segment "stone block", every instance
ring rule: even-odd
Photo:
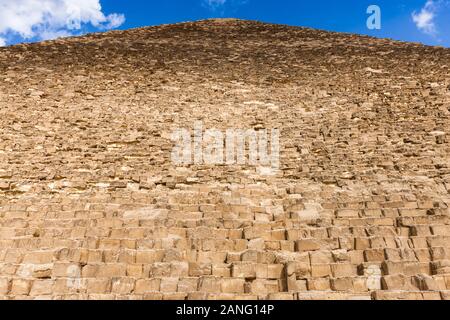
[[[304,252],[320,250],[321,248],[320,243],[316,240],[310,239],[306,240],[297,240],[295,245],[296,251],[300,252]]]
[[[111,291],[111,280],[109,279],[87,279],[87,292],[90,294],[103,294],[110,293]]]
[[[311,273],[312,277],[317,278],[325,277],[329,277],[331,274],[331,268],[329,264],[319,264],[321,265],[316,264],[315,265],[311,265]]]
[[[247,278],[252,279],[256,278],[256,263],[233,263],[232,266],[232,277],[235,278]]]
[[[396,275],[386,275],[381,278],[381,285],[383,290],[388,290],[392,291],[399,290],[405,290],[412,289],[410,281],[412,280],[408,277],[404,275],[398,274],[394,274]]]
[[[160,282],[160,291],[163,292],[177,292],[178,286],[179,278],[162,278]]]
[[[331,270],[333,277],[338,278],[351,277],[356,276],[357,272],[357,268],[351,264],[347,264],[343,263],[344,264],[331,264]]]
[[[198,279],[196,278],[181,278],[180,280],[179,278],[177,290],[179,292],[187,293],[196,292],[198,289]]]
[[[332,290],[337,291],[351,291],[353,288],[353,279],[349,277],[345,277],[347,278],[343,278],[331,279],[331,286]]]
[[[97,271],[96,276],[99,278],[106,277],[104,278],[120,277],[124,277],[126,276],[126,272],[127,270],[126,265],[122,264],[107,264],[103,265],[99,265]]]
[[[235,279],[229,278],[231,279],[221,279],[220,282],[221,288],[221,292],[226,293],[244,293],[244,289],[245,281],[244,279]]]
[[[349,209],[345,209],[341,210],[337,210],[336,212],[336,216],[339,218],[358,218],[360,213],[360,211],[359,210]]]
[[[221,292],[221,285],[220,278],[212,277],[208,277],[202,276],[204,277],[200,277],[199,282],[198,289],[200,292],[211,293],[216,293]]]
[[[385,259],[384,249],[375,249],[373,250],[365,250],[364,253],[364,258],[366,262],[383,262]]]
[[[153,292],[159,292],[160,290],[160,286],[161,280],[159,279],[138,279],[135,284],[135,288],[134,292],[137,294],[145,294]]]
[[[8,278],[0,278],[0,296],[6,296],[8,294],[9,290],[10,282]]]
[[[128,295],[132,293],[135,287],[135,280],[131,278],[113,278],[112,281],[112,288],[111,292],[115,294]]]
[[[53,291],[54,280],[34,280],[31,287],[30,296],[34,296],[51,295]]]
[[[25,296],[29,294],[32,283],[32,281],[24,279],[13,279],[11,285],[11,289],[10,291],[11,295],[16,296]]]
[[[307,280],[307,286],[309,291],[326,291],[331,290],[331,288],[330,279],[326,278],[313,278]]]

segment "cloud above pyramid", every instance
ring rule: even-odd
[[[100,0],[17,0],[13,1],[7,0],[0,0],[0,45],[7,45],[10,39],[35,40],[47,40],[65,36],[78,35],[84,27],[88,27],[99,30],[107,30],[119,27],[125,22],[125,15],[116,13],[106,14],[103,12]]]

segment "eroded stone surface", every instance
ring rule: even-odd
[[[6,299],[342,299],[448,299],[450,295],[450,218],[449,129],[450,99],[449,50],[357,36],[234,20],[214,20],[100,34],[0,49],[0,297]],[[175,127],[191,129],[198,119],[208,128],[279,128],[281,132],[281,169],[268,175],[267,169],[248,166],[188,166],[176,169],[170,158],[173,143],[169,137]]]

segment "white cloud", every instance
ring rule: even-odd
[[[5,39],[1,37],[0,38],[0,47],[7,45],[6,44],[6,39]]]
[[[108,16],[108,22],[105,26],[106,29],[113,29],[118,27],[124,23],[125,21],[125,17],[123,14],[119,14],[113,13]]]
[[[214,11],[217,9],[222,8],[226,5],[228,6],[235,7],[246,4],[249,0],[202,0],[203,5],[208,8]]]
[[[423,32],[430,35],[435,35],[437,32],[435,21],[437,9],[437,4],[432,0],[428,0],[424,6],[419,13],[415,12],[412,13],[412,18],[418,29]]]
[[[227,0],[203,0],[204,4],[213,9],[214,9],[225,4]]]
[[[13,36],[18,36],[23,39],[47,40],[63,36],[69,36],[79,33],[83,26],[89,25],[102,30],[115,28],[124,23],[125,17],[121,14],[115,14],[105,15],[102,11],[100,0],[0,0],[0,39],[4,39]]]

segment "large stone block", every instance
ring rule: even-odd
[[[244,290],[245,280],[243,279],[222,279],[220,280],[221,288],[221,292],[226,293],[243,293],[246,291]]]
[[[160,286],[161,280],[159,279],[140,279],[136,281],[135,286],[135,291],[133,291],[137,294],[145,294],[153,292],[157,292],[160,291]]]
[[[36,296],[51,295],[53,291],[54,280],[34,280],[31,287],[30,296]]]

